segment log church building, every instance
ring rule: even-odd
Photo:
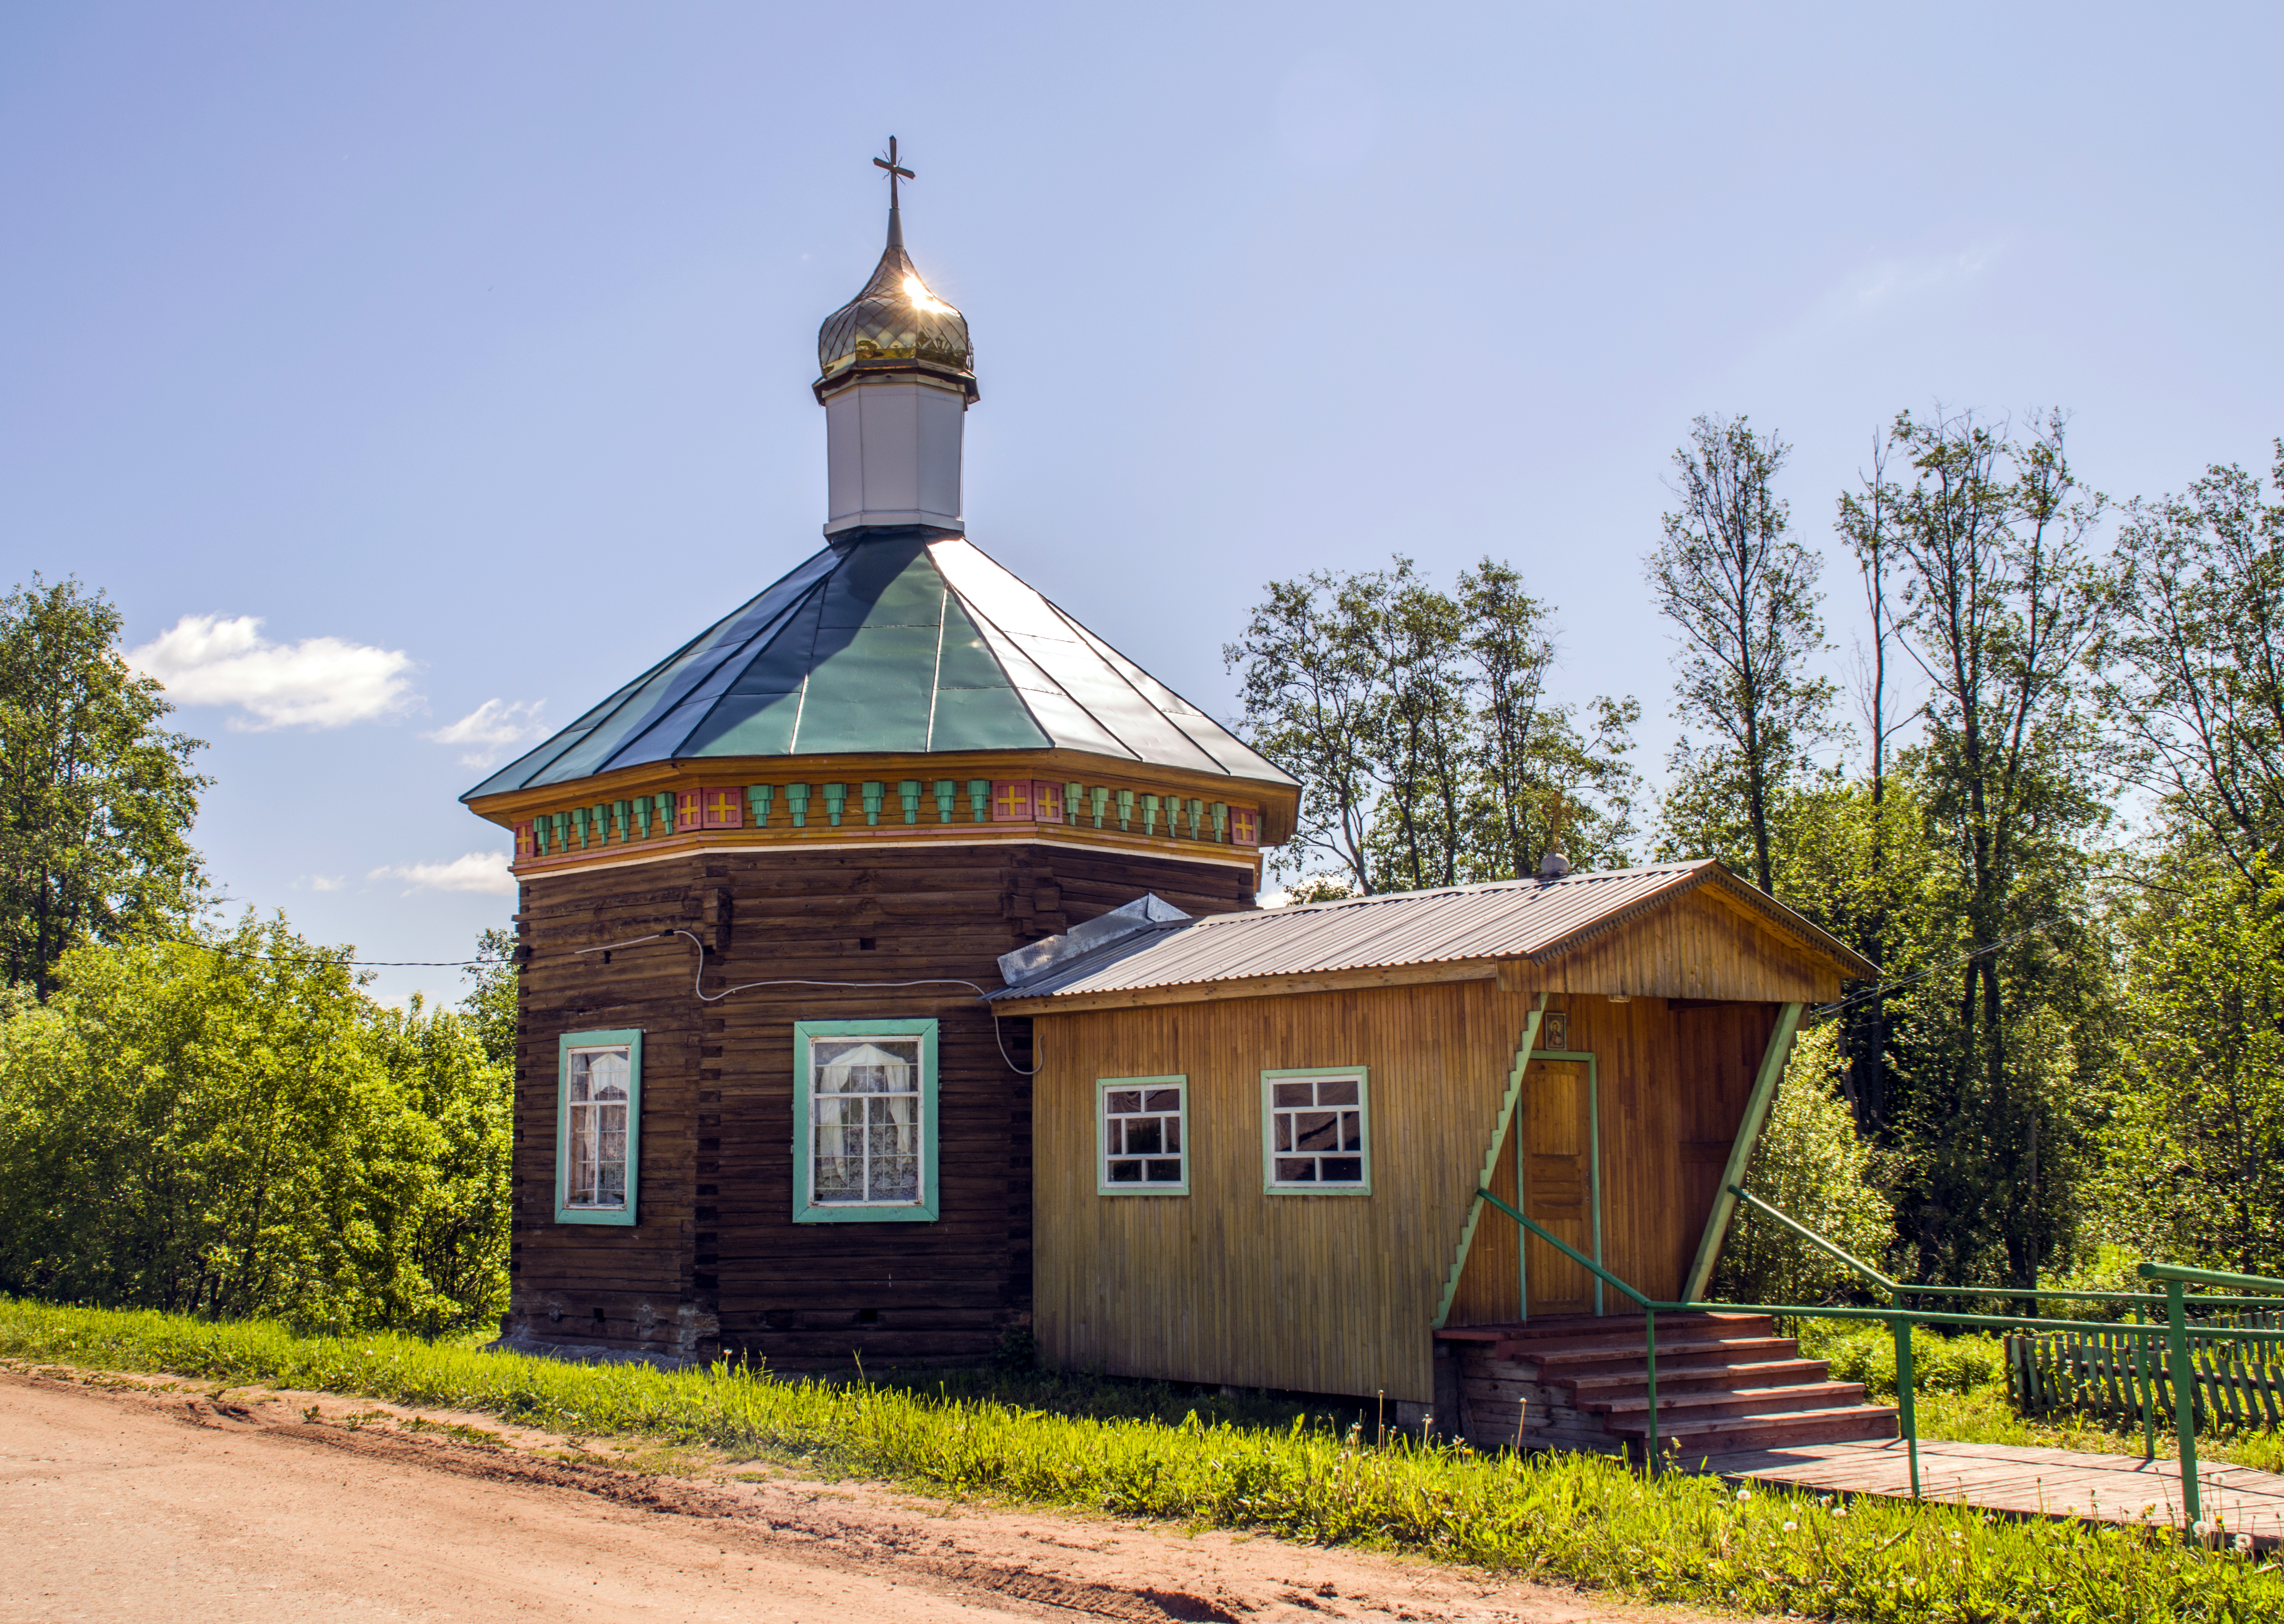
[[[961,490],[963,422],[980,395],[966,320],[927,287],[903,245],[893,146],[887,246],[868,282],[820,328],[815,395],[827,419],[825,546],[463,799],[513,835],[520,961],[510,1347],[684,1360],[747,1358],[780,1370],[982,1360],[1032,1334],[1050,1361],[1122,1374],[1391,1399],[1512,1434],[1516,1384],[1543,1396],[1540,1442],[1623,1448],[1625,1393],[1597,1412],[1545,1357],[1548,1326],[1590,1350],[1610,1303],[1596,1279],[1486,1210],[1485,1188],[1653,1294],[1701,1293],[1802,1008],[1870,971],[1849,949],[1709,863],[1529,878],[1490,886],[1271,910],[1257,906],[1263,851],[1293,834],[1297,783],[969,540]],[[1740,1370],[1774,1369],[1791,1397],[1709,1408],[1701,1421],[1743,1437],[1880,1436],[1885,1415],[1741,1323],[1703,1329],[1708,1392],[1733,1401]]]

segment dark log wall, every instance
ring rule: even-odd
[[[1250,868],[1033,843],[844,849],[728,850],[536,878],[525,886],[519,925],[526,947],[517,1094],[512,1340],[705,1358],[720,1352],[765,1359],[775,1367],[982,1358],[1030,1316],[1031,1280],[1030,1081],[1003,1060],[991,1019],[966,988],[755,987],[707,1003],[692,992],[700,949],[682,936],[580,957],[578,949],[679,927],[705,941],[704,989],[709,995],[748,981],[797,979],[874,983],[944,978],[997,988],[997,956],[1153,891],[1193,915],[1253,906]],[[792,1221],[794,1021],[914,1017],[939,1020],[937,1222],[795,1224]],[[567,1030],[638,1027],[645,1032],[637,1224],[628,1229],[553,1222],[558,1039]],[[1006,1019],[1003,1036],[1016,1066],[1029,1066],[1029,1022]]]

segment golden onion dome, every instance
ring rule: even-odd
[[[952,374],[961,380],[970,399],[975,398],[972,344],[964,316],[928,290],[904,249],[897,210],[891,208],[887,246],[874,273],[856,298],[827,317],[819,331],[820,392],[842,375],[856,371],[919,369]]]

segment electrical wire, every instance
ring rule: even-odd
[[[235,957],[258,962],[293,964],[330,963],[356,967],[464,967],[516,964],[512,958],[482,958],[458,961],[369,961],[337,958],[321,948],[302,955],[281,955],[254,952],[189,939],[161,937],[148,939],[162,944],[191,948],[223,956]]]
[[[987,991],[976,983],[955,978],[931,978],[895,981],[864,981],[805,979],[773,979],[739,984],[708,995],[702,991],[705,947],[700,937],[685,929],[676,928],[627,941],[575,950],[574,956],[602,953],[676,936],[684,936],[699,948],[700,956],[693,979],[693,995],[702,1003],[718,1002],[738,992],[763,987],[796,986],[843,988],[880,989],[956,984],[972,990],[980,1001],[987,1001]],[[999,1012],[992,1008],[995,1042],[1007,1067],[1021,1076],[1036,1076],[1042,1067],[1023,1068],[1015,1064],[1005,1047]]]
[[[1809,1018],[1813,1020],[1822,1020],[1855,1006],[1929,978],[1947,969],[2003,949],[2066,921],[2066,916],[2056,916],[2018,932],[1939,963],[1914,974],[1885,983],[1842,1001],[1819,1006]]]

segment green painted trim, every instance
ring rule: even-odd
[[[936,1222],[939,1214],[937,1050],[938,1022],[930,1018],[904,1020],[801,1021],[794,1023],[794,1076],[793,1222],[799,1223]],[[888,1206],[815,1203],[810,1200],[814,1145],[812,1114],[813,1067],[810,1057],[812,1038],[855,1035],[918,1037],[921,1042],[921,1200]]]
[[[1186,1074],[1153,1076],[1098,1078],[1095,1115],[1097,1151],[1095,1166],[1098,1195],[1123,1197],[1185,1196],[1190,1195],[1191,1144],[1190,1099]],[[1107,1113],[1104,1107],[1104,1096],[1114,1088],[1169,1084],[1180,1085],[1182,1092],[1179,1115],[1183,1148],[1181,1154],[1184,1175],[1178,1185],[1162,1183],[1139,1184],[1111,1183],[1105,1175],[1108,1157],[1107,1143]]]
[[[1543,1061],[1584,1062],[1588,1070],[1590,1124],[1590,1191],[1592,1259],[1598,1266],[1604,1263],[1600,1149],[1599,1060],[1594,1051],[1544,1051],[1534,1058]],[[1525,1191],[1523,1149],[1520,1135],[1517,1146],[1517,1185],[1520,1206]],[[1606,1313],[1603,1280],[1597,1275],[1594,1279],[1594,1313],[1599,1316]],[[1527,1274],[1523,1280],[1523,1322],[1528,1323]]]
[[[1716,1200],[1682,1294],[1684,1300],[1693,1301],[1702,1299],[1738,1204],[1731,1186],[1741,1184],[1784,1069],[1806,1005],[1801,1002],[1784,1004],[1768,1045],[1720,1183]]]
[[[1541,992],[1534,1008],[1529,1011],[1496,1119],[1494,1128],[1475,1184],[1478,1190],[1489,1187],[1502,1140],[1511,1121],[1529,1060],[1533,1051],[1548,995]],[[1451,1265],[1439,1299],[1431,1330],[1444,1328],[1482,1214],[1482,1201],[1471,1198]]]
[[[1363,1066],[1263,1070],[1260,1074],[1262,1113],[1260,1121],[1264,1194],[1349,1197],[1373,1195],[1372,1149],[1375,1136],[1370,1097],[1369,1068]],[[1271,1113],[1272,1085],[1277,1080],[1350,1075],[1358,1080],[1359,1107],[1363,1113],[1364,1144],[1362,1148],[1363,1180],[1357,1184],[1279,1183],[1275,1178]]]
[[[632,1227],[637,1222],[641,1102],[643,1075],[642,1028],[589,1030],[562,1034],[559,1040],[559,1081],[557,1108],[557,1166],[554,1182],[555,1219],[561,1223]],[[630,1081],[629,1084],[626,1203],[622,1208],[571,1207],[567,1200],[569,1166],[567,1089],[570,1055],[574,1050],[619,1046],[629,1049]]]

